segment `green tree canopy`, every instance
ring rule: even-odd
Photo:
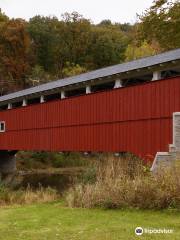
[[[126,59],[126,61],[129,61],[134,60],[140,58],[149,56],[154,55],[156,54],[156,50],[150,45],[145,41],[139,46],[136,46],[132,44],[129,44],[127,48],[125,53]]]
[[[139,35],[141,39],[145,39],[150,43],[154,41],[158,42],[162,50],[167,50],[171,49],[178,48],[180,47],[180,4],[179,0],[171,1],[173,0],[155,0],[150,8],[144,14],[140,16],[141,23],[139,25]]]

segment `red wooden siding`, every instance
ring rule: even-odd
[[[154,156],[157,151],[168,151],[168,145],[172,143],[172,116],[173,112],[180,111],[180,77],[169,79],[156,81],[141,85],[117,89],[54,101],[41,104],[31,105],[10,110],[0,111],[0,120],[6,122],[6,133],[0,133],[0,149],[8,150],[37,150],[60,151],[95,151],[118,152],[131,152],[141,157]]]

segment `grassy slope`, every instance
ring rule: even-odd
[[[119,210],[103,210],[73,209],[65,208],[62,204],[56,203],[50,204],[42,204],[18,207],[0,208],[0,239],[5,240],[40,240],[44,239],[53,240],[57,239],[64,240],[113,240],[124,239],[122,240],[143,239],[180,239],[180,212],[170,211],[157,211]],[[136,226],[149,227],[173,228],[175,233],[167,235],[146,235],[138,237],[133,233]]]

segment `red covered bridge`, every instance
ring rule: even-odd
[[[12,168],[12,157],[16,150],[70,151],[91,152],[130,152],[144,159],[153,159],[157,152],[169,152],[169,144],[175,144],[173,137],[173,113],[180,112],[180,49],[178,49],[158,55],[98,70],[77,76],[56,81],[0,97],[0,166],[3,171],[9,166]]]

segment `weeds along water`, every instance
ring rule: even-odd
[[[10,188],[6,187],[1,184],[0,189],[0,206],[18,205],[27,204],[38,203],[42,203],[51,202],[59,199],[60,196],[59,195],[56,190],[49,187],[48,188],[44,188],[40,186],[39,187],[38,189],[34,190],[30,187],[25,188],[27,189],[17,190],[15,191]]]
[[[95,172],[92,172],[92,169],[84,175],[83,181],[79,182],[66,192],[65,197],[68,206],[73,207],[94,208],[98,207],[105,208],[130,208],[153,209],[176,208],[180,208],[180,166],[177,165],[171,168],[162,168],[155,174],[151,173],[148,166],[143,164],[143,162],[138,159],[134,159],[133,157],[116,158],[111,156],[101,160],[95,167]]]
[[[155,209],[175,208],[180,210],[180,166],[176,165],[171,168],[164,168],[159,170],[156,174],[152,174],[149,166],[144,164],[141,160],[131,155],[124,155],[119,157],[115,157],[111,154],[107,155],[102,154],[94,157],[89,162],[89,163],[83,166],[83,171],[79,171],[79,173],[75,175],[75,168],[66,167],[66,175],[69,170],[69,176],[71,180],[68,184],[57,174],[58,169],[44,169],[40,171],[41,175],[36,174],[31,176],[33,179],[26,179],[26,185],[21,185],[17,188],[7,187],[2,184],[0,186],[0,205],[26,204],[35,203],[58,201],[63,199],[69,207],[116,209],[121,208]],[[55,171],[55,178],[53,181],[57,185],[50,185],[50,174],[54,174],[53,171]],[[46,172],[46,185],[41,185],[45,178],[44,172]],[[30,181],[32,184],[32,180],[36,180],[34,186],[29,185]],[[47,181],[49,177],[49,182]]]

